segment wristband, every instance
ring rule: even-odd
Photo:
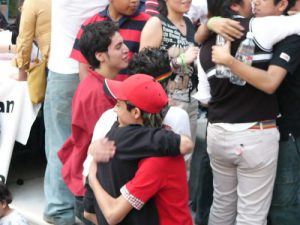
[[[185,73],[187,69],[187,65],[185,55],[183,52],[182,55],[181,53],[179,57],[181,61],[181,68],[182,66]]]
[[[223,17],[217,16],[214,17],[210,18],[207,23],[207,26],[208,30],[213,31],[213,26],[212,28],[211,23],[215,20],[217,20]]]

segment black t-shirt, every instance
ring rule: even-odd
[[[277,120],[281,136],[281,140],[286,140],[290,132],[295,136],[300,136],[300,35],[292,35],[280,42],[275,46],[272,59],[269,65],[274,65],[279,66],[287,70],[288,73],[280,86],[276,92],[278,100],[280,115],[281,115]]]
[[[180,147],[180,136],[170,131],[164,129],[152,128],[148,128],[138,125],[132,125],[125,127],[118,127],[118,123],[115,123],[112,128],[108,133],[107,136],[110,140],[114,140],[117,148],[116,154],[112,160],[107,163],[102,163],[98,164],[98,168],[97,177],[103,187],[108,193],[114,197],[118,197],[120,194],[120,188],[134,177],[135,173],[138,168],[138,163],[140,159],[153,156],[175,156],[180,154],[179,145]],[[153,200],[151,200],[140,210],[132,209],[131,211],[120,224],[137,225],[143,224],[144,225],[159,225],[157,212],[155,204]],[[107,223],[95,200],[95,207],[98,223],[102,225]]]
[[[246,123],[267,120],[275,119],[278,113],[278,108],[276,96],[275,94],[270,95],[262,91],[247,83],[243,86],[234,85],[226,78],[219,79],[215,76],[216,72],[215,64],[212,61],[212,46],[215,45],[216,39],[216,35],[209,38],[203,45],[200,52],[200,63],[206,73],[213,75],[208,77],[208,79],[210,86],[211,99],[208,108],[208,121],[212,123]],[[271,53],[266,52],[255,45],[254,58],[251,66],[261,69],[267,70],[269,63],[269,57],[271,57]],[[231,45],[231,54],[235,55],[239,45],[245,38],[246,33],[249,29],[249,23],[250,19],[242,18],[235,18],[245,29],[245,33],[242,38],[234,41]]]
[[[184,50],[191,46],[195,46],[196,44],[194,40],[195,28],[191,21],[188,17],[184,16],[183,18],[185,22],[187,31],[186,30],[186,35],[183,35],[177,27],[165,16],[160,14],[154,15],[160,19],[162,26],[162,30],[163,32],[162,41],[159,48],[164,49],[168,51],[170,58],[175,58],[179,56]],[[175,84],[176,88],[169,88],[174,85],[169,85],[167,88],[168,94],[172,94],[172,98],[183,101],[190,102],[190,93],[197,87],[198,81],[197,75],[196,68],[193,63],[184,68],[180,67],[174,70],[171,79],[175,81],[176,85]],[[184,95],[179,91],[189,89],[189,95]]]

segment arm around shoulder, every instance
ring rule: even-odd
[[[186,154],[191,153],[194,147],[194,144],[190,137],[189,137],[185,135],[181,135],[180,138],[180,153],[182,154]]]

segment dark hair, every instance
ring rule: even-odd
[[[100,67],[100,63],[97,59],[95,55],[98,52],[105,52],[107,51],[110,44],[111,44],[111,40],[114,34],[118,31],[118,27],[117,26],[114,22],[110,21],[103,21],[99,22],[93,23],[82,27],[83,31],[83,33],[79,41],[79,47],[81,52],[87,60],[90,65],[93,69],[98,68]]]
[[[231,16],[235,14],[230,8],[231,4],[237,4],[244,5],[243,0],[209,0],[208,2],[207,0],[208,10],[208,17],[211,17],[218,16],[230,18]]]
[[[142,118],[143,118],[143,124],[145,127],[149,127],[158,128],[162,127],[163,123],[163,117],[162,112],[158,113],[148,113],[140,109]],[[129,112],[135,108],[137,107],[133,105],[133,104],[128,101],[125,101],[127,109]]]
[[[166,0],[158,0],[158,7],[157,9],[160,14],[164,16],[167,16],[168,15],[168,11],[166,3]]]
[[[4,183],[5,182],[0,181],[0,202],[5,202],[6,204],[10,204],[12,201],[12,195],[10,191],[8,189]]]
[[[163,50],[158,48],[144,48],[139,52],[134,54],[134,55],[128,66],[128,74],[134,74],[141,73],[150,75],[154,77],[160,76],[161,75],[169,71],[171,71],[170,62],[167,50]],[[165,80],[159,81],[163,86],[167,83],[168,79],[163,79]]]

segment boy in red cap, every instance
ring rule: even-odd
[[[114,193],[107,193],[109,180],[102,178],[111,172],[110,168],[121,163],[129,163],[120,160],[119,151],[117,150],[114,158],[107,164],[98,164],[98,172],[95,161],[90,168],[89,181],[97,202],[99,208],[96,212],[99,224],[107,222],[109,224],[126,223],[126,215],[132,211],[140,210],[149,199],[153,197],[158,210],[159,218],[159,224],[164,225],[171,224],[169,225],[183,224],[192,225],[192,219],[189,212],[188,203],[188,190],[185,163],[182,155],[174,157],[155,157],[143,159],[139,161],[135,159],[134,163],[138,163],[139,168],[134,178],[126,184],[121,188],[122,196],[118,190]],[[114,125],[106,137],[115,141],[117,149],[122,149],[117,144],[125,138],[121,135],[112,135],[118,133],[118,129],[122,129],[130,127],[138,132],[138,129],[144,129],[144,126],[157,127],[162,127],[162,118],[161,112],[167,104],[168,99],[162,87],[153,77],[142,74],[138,74],[130,77],[124,82],[105,80],[105,88],[117,101],[115,108],[118,117],[119,125]],[[133,139],[133,143],[127,142],[127,145],[133,149],[144,142],[152,142],[145,136],[138,139]],[[115,177],[123,171],[115,171],[110,177]],[[99,221],[99,214],[103,218]]]
[[[62,170],[62,176],[67,186],[76,197],[76,206],[83,214],[82,206],[82,202],[85,191],[83,184],[82,170],[83,170],[82,164],[87,155],[88,147],[91,141],[94,127],[101,114],[114,106],[115,100],[105,94],[102,87],[105,79],[114,79],[120,70],[126,68],[128,64],[128,49],[124,43],[123,39],[118,31],[118,27],[111,21],[102,21],[85,26],[84,31],[79,42],[82,52],[88,60],[90,65],[92,66],[87,77],[80,83],[74,95],[72,103],[72,130],[71,135],[66,141],[58,153],[63,165]],[[167,142],[164,149],[178,150],[180,140],[178,134],[175,138],[175,134],[168,134],[164,135],[165,132],[162,128],[162,131],[157,139]],[[176,138],[178,141],[167,145]],[[162,155],[159,149],[156,154]],[[168,155],[168,153],[164,153],[163,155]],[[167,138],[165,141],[163,137]]]

